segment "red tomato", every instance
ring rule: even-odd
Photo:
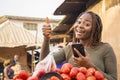
[[[26,80],[38,80],[38,77],[36,76],[31,76]]]
[[[64,63],[61,68],[62,73],[70,74],[69,73],[71,69],[72,69],[73,65],[69,63]]]
[[[87,80],[96,80],[96,77],[94,76],[90,76],[85,79]]]
[[[104,80],[104,76],[103,76],[102,72],[98,71],[95,71],[95,75],[96,79],[100,80]]]
[[[94,69],[96,68],[91,67],[89,69],[88,67],[87,73],[91,73],[93,76],[96,70]]]
[[[73,67],[70,72],[70,74],[69,74],[71,78],[75,78],[79,71],[78,72],[78,67]]]
[[[13,78],[13,80],[16,80],[20,78],[20,76],[19,75],[15,75]]]
[[[84,74],[88,73],[87,72],[87,68],[85,67],[80,67],[79,70],[81,72]]]
[[[84,74],[80,72],[79,72],[76,77],[77,80],[86,80],[86,78]]]
[[[24,70],[21,70],[18,75],[21,79],[25,80],[31,75],[29,73]]]
[[[38,72],[37,76],[38,78],[42,77],[45,73],[46,72],[42,69],[41,68]]]
[[[24,80],[22,79],[15,79],[18,80]]]
[[[92,76],[94,75],[90,72],[88,72],[84,75],[86,75],[86,77]]]
[[[71,80],[71,77],[68,75],[63,73],[62,75],[61,73],[62,80]]]
[[[62,69],[57,68],[53,70],[55,71],[53,72],[56,72],[60,74],[62,73],[61,70]]]
[[[52,80],[60,80],[58,77],[54,76],[53,76],[49,79]]]

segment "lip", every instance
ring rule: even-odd
[[[76,30],[76,34],[84,34],[85,32],[86,31],[80,30]]]

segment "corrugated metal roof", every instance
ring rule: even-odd
[[[18,20],[31,21],[37,21],[44,22],[45,20],[45,18],[40,18],[34,17],[30,17],[18,16],[6,15],[5,16],[1,16],[0,19],[0,24],[7,20]],[[60,21],[60,19],[50,19],[51,22],[55,22],[56,23]]]
[[[76,19],[80,13],[85,11],[89,8],[93,6],[102,0],[66,0],[54,11],[54,15],[65,15],[65,18],[62,20],[61,21],[58,26],[55,27],[53,31],[54,32],[60,34],[65,34],[70,30]]]
[[[4,23],[0,25],[0,47],[13,47],[25,45],[30,46],[36,45],[35,44],[36,37],[26,29],[19,27],[14,23],[9,21],[8,21],[4,22]],[[37,44],[40,45],[40,40],[37,40]]]

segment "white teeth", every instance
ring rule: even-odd
[[[84,31],[78,31],[76,32],[83,33],[84,33]]]

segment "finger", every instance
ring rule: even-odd
[[[46,27],[42,28],[43,33],[45,31],[51,31],[51,28],[49,27]]]
[[[80,58],[75,57],[73,58],[74,64],[79,65],[79,64],[82,60],[82,58],[78,57]]]
[[[76,64],[77,60],[76,57],[73,57],[73,60]]]
[[[50,23],[49,19],[50,18],[46,17],[46,21],[45,21],[48,25]]]
[[[43,27],[50,27],[50,24],[45,23],[44,22]]]
[[[79,57],[83,57],[79,51],[75,48],[74,49],[75,51]]]
[[[43,31],[43,35],[50,35],[51,34],[51,30],[46,30],[48,31]]]
[[[76,57],[72,58],[76,61],[79,59]]]
[[[42,32],[49,31],[51,31],[51,28],[49,27],[43,27],[42,30]]]

